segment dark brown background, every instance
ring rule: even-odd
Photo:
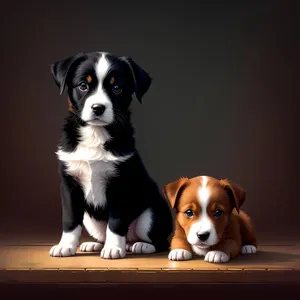
[[[153,84],[142,105],[133,103],[133,121],[137,129],[137,145],[151,174],[161,186],[181,176],[211,175],[217,177],[227,177],[243,186],[249,195],[244,208],[251,214],[260,235],[295,236],[300,230],[299,169],[299,122],[298,118],[299,102],[299,27],[296,1],[246,1],[193,1],[184,1],[184,5],[173,2],[156,6],[151,2],[106,1],[53,1],[45,2],[36,0],[31,2],[11,1],[2,5],[1,14],[1,158],[1,193],[0,224],[1,240],[11,240],[58,241],[61,233],[61,214],[59,188],[55,151],[67,105],[66,96],[59,97],[59,92],[52,80],[49,67],[52,62],[81,51],[106,51],[121,55],[130,55],[154,77]]]

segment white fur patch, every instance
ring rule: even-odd
[[[58,159],[62,161],[66,164],[68,173],[76,179],[82,186],[85,196],[87,202],[95,207],[103,207],[106,203],[106,197],[105,193],[107,180],[112,176],[115,175],[115,166],[117,163],[125,161],[131,157],[130,155],[119,157],[114,156],[113,154],[103,148],[104,143],[110,138],[105,129],[98,126],[86,126],[79,129],[81,140],[74,152],[66,152],[59,149],[57,152]]]
[[[90,96],[85,101],[83,109],[81,113],[81,119],[85,121],[91,125],[101,125],[110,124],[113,122],[114,118],[113,106],[108,96],[103,88],[103,81],[110,67],[110,63],[106,58],[104,52],[95,66],[96,71],[96,75],[98,79],[98,86],[96,91]],[[103,104],[106,108],[103,114],[95,119],[96,116],[94,115],[92,107],[95,104]]]
[[[204,259],[206,262],[215,263],[224,263],[229,261],[230,257],[225,253],[221,251],[209,251],[206,255]]]
[[[192,245],[192,250],[193,248],[194,253],[200,256],[204,256],[208,253],[209,249],[209,247],[205,248],[201,248],[195,245]]]
[[[117,259],[125,257],[126,253],[126,240],[125,236],[120,236],[112,232],[109,228],[107,225],[106,240],[104,247],[101,252],[100,256],[103,258],[108,259]]]
[[[61,239],[58,245],[53,246],[50,250],[50,256],[59,257],[71,256],[75,255],[79,241],[80,236],[81,234],[82,228],[79,224],[73,231],[69,232],[63,232],[62,235]]]
[[[210,232],[209,238],[203,244],[210,245],[214,245],[218,242],[218,238],[214,224],[207,214],[207,209],[210,199],[210,191],[207,187],[207,182],[208,180],[206,176],[202,176],[202,184],[198,191],[198,198],[201,208],[201,213],[199,217],[199,221],[193,223],[187,236],[188,242],[192,245],[199,243],[200,241],[197,234],[202,234],[206,232]]]
[[[83,223],[86,229],[90,236],[91,236],[99,242],[104,243],[106,238],[107,222],[102,221],[98,221],[91,217],[90,217],[88,213],[86,212],[84,215]]]
[[[210,194],[208,189],[207,188],[207,182],[208,180],[206,176],[202,176],[202,185],[199,190],[198,192],[200,204],[203,204],[205,207],[206,208],[208,203]]]
[[[257,248],[255,246],[251,245],[245,245],[241,247],[241,251],[240,251],[242,255],[248,255],[253,254],[257,252]]]
[[[188,260],[192,259],[192,253],[189,252],[189,251],[182,249],[175,249],[169,252],[168,258],[169,260],[178,261]]]

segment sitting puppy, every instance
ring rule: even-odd
[[[169,254],[169,260],[188,260],[192,258],[192,251],[196,254],[205,257],[204,261],[215,263],[224,263],[240,254],[251,254],[256,252],[257,243],[253,227],[249,216],[244,212],[239,209],[245,200],[245,191],[237,185],[227,180],[218,180],[214,178],[206,176],[199,176],[191,179],[185,178],[181,178],[165,186],[164,191],[172,207],[176,209],[176,227],[174,235],[171,242],[171,251]]]
[[[51,248],[50,255],[57,257],[74,255],[78,245],[83,224],[95,241],[84,243],[80,246],[81,251],[101,251],[101,258],[112,259],[124,258],[126,250],[136,253],[150,253],[169,250],[169,238],[172,233],[173,227],[172,211],[168,202],[162,194],[159,188],[149,175],[135,147],[134,129],[131,123],[129,110],[133,93],[140,102],[150,86],[152,80],[146,71],[130,58],[126,57],[119,57],[103,52],[93,52],[79,54],[54,63],[51,68],[54,79],[62,94],[66,88],[68,93],[69,112],[64,124],[61,141],[58,148],[59,169],[61,188],[63,231],[60,242]]]

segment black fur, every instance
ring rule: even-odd
[[[108,58],[112,66],[104,81],[103,87],[112,103],[115,116],[114,123],[103,126],[112,138],[104,144],[104,148],[116,156],[122,156],[134,153],[130,159],[116,166],[118,175],[110,178],[107,183],[106,192],[107,205],[102,209],[96,209],[85,201],[83,192],[78,182],[66,173],[66,166],[60,161],[61,192],[63,207],[63,231],[68,232],[82,224],[84,210],[97,220],[109,221],[110,230],[123,236],[127,233],[129,224],[146,209],[151,208],[153,215],[153,223],[149,235],[157,251],[166,251],[169,246],[168,239],[173,231],[173,220],[170,206],[157,185],[149,175],[135,147],[134,129],[131,123],[128,109],[134,92],[139,102],[150,87],[151,81],[150,76],[130,58],[120,57],[109,55]],[[100,57],[101,53],[82,53],[51,65],[51,69],[55,82],[62,93],[66,87],[70,101],[76,113],[69,112],[64,124],[60,146],[63,151],[70,152],[75,150],[80,140],[78,128],[87,125],[80,117],[80,113],[84,105],[84,100],[94,91],[98,84],[94,69],[95,63]],[[78,85],[88,75],[94,77],[88,91],[84,95],[78,89]],[[122,87],[122,94],[116,95],[112,92],[109,80],[112,75],[116,79],[117,85]]]

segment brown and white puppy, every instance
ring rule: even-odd
[[[193,251],[197,255],[204,256],[205,261],[213,263],[222,263],[227,262],[240,254],[252,254],[256,252],[257,246],[257,242],[253,226],[249,217],[245,212],[240,210],[240,206],[245,202],[245,192],[240,186],[225,179],[220,180],[207,176],[200,176],[189,179],[187,178],[181,178],[165,186],[164,191],[171,205],[176,211],[176,228],[171,243],[171,250],[168,256],[170,260],[191,260]]]

